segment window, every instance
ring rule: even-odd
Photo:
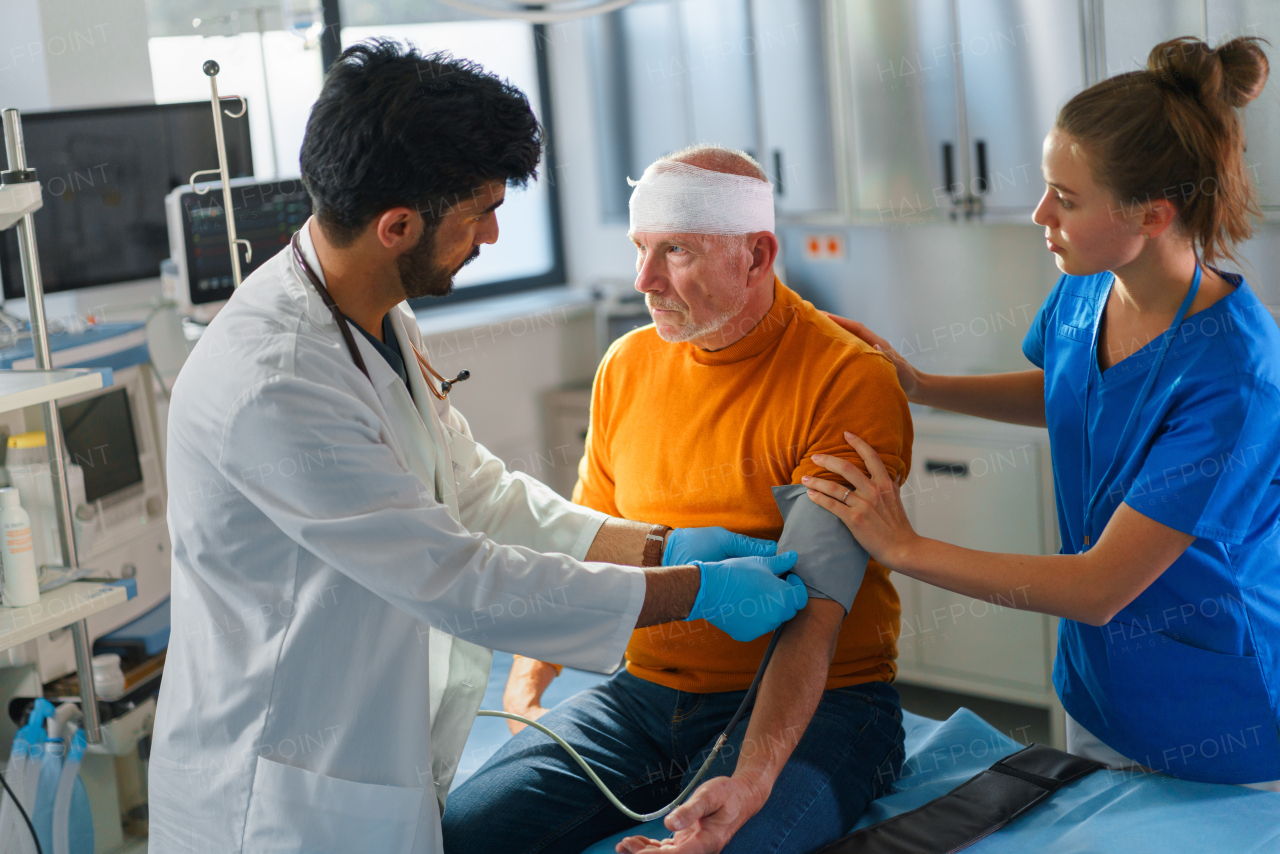
[[[149,47],[156,100],[161,103],[209,99],[209,81],[200,68],[206,59],[215,59],[221,68],[218,78],[220,95],[243,95],[248,102],[255,172],[258,179],[299,175],[299,154],[309,113],[323,83],[322,51],[323,21],[340,18],[352,25],[338,28],[342,48],[374,35],[409,42],[425,52],[444,50],[475,61],[524,90],[539,119],[551,136],[545,37],[541,27],[514,20],[457,20],[422,22],[421,3],[363,0],[355,2],[287,0],[277,8],[236,10],[238,0],[211,1],[207,18],[194,20],[159,4],[149,4],[151,35]],[[496,245],[483,247],[478,258],[459,272],[453,295],[417,301],[417,308],[532,288],[564,284],[565,276],[552,150],[545,151],[538,178],[522,190],[510,189],[499,212],[500,238]]]
[[[185,21],[182,25],[152,26],[165,34],[149,38],[149,50],[156,103],[208,100],[210,96],[209,78],[201,71],[205,59],[219,62],[218,86],[220,95],[242,95],[248,102],[255,177],[266,179],[299,175],[299,154],[310,109],[319,94],[323,75],[319,42],[312,31],[286,28],[279,14],[259,20],[249,14]],[[226,109],[236,109],[233,101]]]
[[[420,309],[451,301],[564,283],[565,278],[554,181],[555,167],[550,147],[540,164],[538,178],[523,189],[509,189],[499,213],[500,237],[495,245],[482,247],[480,257],[457,273],[455,293],[445,299],[426,298],[415,303]],[[413,44],[424,52],[444,51],[476,61],[486,69],[508,80],[526,93],[537,116],[551,136],[546,95],[548,85],[542,28],[521,21],[483,20],[348,26],[341,28],[342,48],[371,37],[386,37]]]

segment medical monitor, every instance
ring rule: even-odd
[[[189,181],[192,172],[218,168],[211,106],[207,101],[24,114],[22,118],[27,162],[36,170],[44,192],[44,205],[34,216],[43,284],[47,293],[159,277],[160,262],[169,256],[164,201],[170,190]],[[229,173],[233,177],[252,176],[253,168],[248,117],[233,118],[224,114],[223,123]],[[15,228],[0,236],[0,274],[6,299],[22,298],[24,290]]]
[[[84,501],[89,503],[142,484],[143,478],[127,389],[119,388],[59,408],[69,464],[81,466],[84,480]]]
[[[207,192],[199,194],[186,187],[175,189],[165,200],[171,255],[175,263],[177,279],[175,299],[188,314],[198,307],[212,306],[229,298],[234,289],[223,199],[220,184],[215,183],[196,187]],[[252,247],[251,261],[241,250],[241,272],[244,279],[287,245],[293,235],[311,215],[311,199],[299,178],[262,182],[247,179],[232,181],[231,192],[237,237],[248,241]]]

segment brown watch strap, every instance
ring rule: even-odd
[[[659,524],[654,526],[646,536],[641,567],[656,567],[661,565],[666,543],[667,535],[672,531],[671,527]]]

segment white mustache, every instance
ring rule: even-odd
[[[657,298],[646,296],[646,304],[648,308],[653,309],[666,310],[670,311],[687,312],[687,306],[676,302],[671,302]]]

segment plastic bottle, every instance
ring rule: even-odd
[[[121,660],[119,654],[109,653],[92,656],[92,667],[95,689],[100,699],[111,701],[117,699],[125,693],[126,680],[121,667]]]
[[[29,514],[20,506],[18,489],[12,487],[0,488],[0,562],[3,566],[3,581],[0,587],[0,604],[6,607],[22,607],[38,604],[40,595],[38,579],[34,557],[33,540]]]

